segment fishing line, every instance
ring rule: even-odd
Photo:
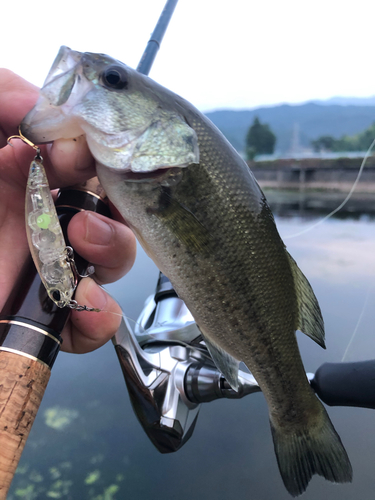
[[[357,334],[358,329],[362,319],[364,315],[365,310],[367,306],[370,295],[370,293],[373,289],[375,285],[371,284],[367,292],[365,300],[360,314],[356,325],[343,356],[340,362],[344,362],[346,357],[353,342]]]
[[[327,215],[310,226],[294,234],[282,237],[286,240],[294,238],[304,234],[315,228],[330,218],[344,207],[351,197],[359,181],[361,176],[367,160],[371,153],[375,145],[375,139],[374,139],[367,151],[362,161],[359,171],[355,180],[348,194],[342,203],[335,209]],[[353,342],[357,335],[358,330],[366,309],[369,299],[371,290],[372,290],[374,285],[370,285],[361,311],[358,320],[343,356],[341,362],[344,362],[353,343]]]
[[[327,215],[310,226],[296,233],[287,236],[283,236],[284,241],[285,240],[294,238],[306,233],[315,228],[324,222],[335,214],[342,209],[351,197],[358,183],[363,171],[365,164],[373,149],[375,145],[375,139],[374,139],[366,153],[362,161],[359,171],[350,191],[342,203],[335,209]]]
[[[117,316],[122,318],[126,318],[126,319],[142,329],[142,332],[140,333],[144,333],[145,331],[143,327],[142,328],[141,323],[126,315],[122,313],[116,313],[112,311],[101,309],[100,309],[93,311],[99,313],[101,312]]]
[[[103,309],[96,308],[92,308],[85,305],[85,306],[78,305],[77,307],[72,307],[68,305],[72,309],[79,312],[101,313],[101,312],[117,316],[122,318],[126,318],[129,321],[142,328],[142,334],[145,331],[139,322],[130,317],[129,317],[122,313],[115,313],[115,312]]]

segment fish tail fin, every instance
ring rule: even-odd
[[[285,432],[285,428],[276,425],[271,422],[271,427],[275,451],[279,468],[285,487],[292,496],[298,496],[305,491],[312,476],[317,474],[332,482],[339,483],[352,482],[352,468],[346,451],[325,410],[321,404],[323,410],[315,425],[309,424],[292,432]]]

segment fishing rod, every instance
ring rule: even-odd
[[[16,282],[0,314],[0,495],[0,500],[5,500],[28,436],[41,402],[50,377],[51,370],[61,346],[61,333],[69,318],[71,310],[67,307],[60,308],[51,300],[29,254],[23,266]],[[68,247],[67,228],[72,217],[79,211],[90,210],[108,217],[110,213],[105,195],[96,178],[81,185],[73,186],[60,191],[56,203],[56,209],[66,242]],[[145,50],[139,65],[140,71],[146,74],[149,72],[178,0],[168,0]],[[78,274],[85,275],[89,263],[76,254],[75,261]]]
[[[182,300],[177,295],[167,278],[161,275],[155,296],[149,299],[140,319],[140,325],[132,333],[125,319],[113,340],[125,377],[134,410],[149,437],[159,450],[165,453],[178,450],[190,437],[196,423],[201,403],[221,398],[238,398],[260,390],[253,376],[245,369],[239,372],[239,392],[233,391],[225,379],[213,363],[195,322]],[[61,343],[60,334],[69,316],[69,309],[57,309],[47,296],[45,289],[29,260],[2,312],[0,323],[2,329],[0,333],[0,375],[7,390],[0,402],[0,500],[5,497],[49,378],[50,372]],[[82,186],[61,191],[57,205],[65,232],[70,219],[76,211],[89,208],[108,214],[104,199],[100,198],[95,187],[82,192]],[[155,30],[148,45],[148,51],[155,57],[158,47]],[[145,67],[140,63],[140,72],[148,73],[152,63],[146,63],[149,56],[143,55]],[[78,265],[80,273],[84,272],[88,262],[83,261]],[[318,388],[324,378],[314,376],[315,384]],[[34,345],[32,353],[21,350]],[[176,2],[169,1],[170,9]],[[162,39],[166,29],[160,31]]]
[[[165,33],[178,1],[179,0],[168,0],[161,14],[144,52],[137,67],[137,71],[143,74],[148,75],[156,56],[159,49]]]

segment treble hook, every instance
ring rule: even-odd
[[[35,159],[38,160],[42,161],[43,159],[40,154],[41,152],[40,148],[37,146],[23,135],[20,128],[19,129],[19,135],[15,135],[11,136],[7,139],[7,144],[11,146],[12,147],[14,147],[12,143],[11,142],[12,139],[20,139],[26,144],[31,147],[36,151],[36,155]]]

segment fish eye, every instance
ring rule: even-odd
[[[120,66],[111,66],[105,70],[102,74],[102,80],[104,85],[109,88],[114,89],[120,90],[127,87],[128,83],[127,74],[126,70]]]

